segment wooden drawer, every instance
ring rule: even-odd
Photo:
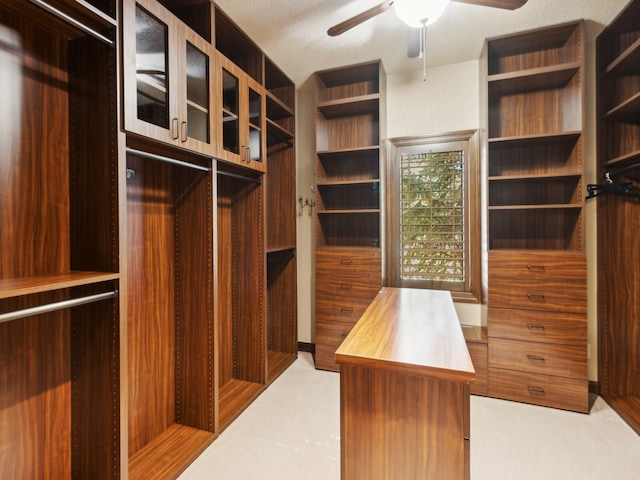
[[[339,366],[335,362],[335,352],[354,326],[356,322],[351,323],[336,321],[324,320],[321,318],[316,318],[315,350],[316,354],[316,368],[320,368],[335,371],[339,371]]]
[[[361,301],[371,301],[377,294],[380,291],[381,285],[373,285],[346,279],[327,278],[322,280],[316,279],[316,297],[327,296],[340,296],[344,297],[357,298]]]
[[[500,368],[549,375],[588,380],[587,361],[587,349],[583,347],[569,346],[490,338],[488,352],[489,367],[494,368]]]
[[[381,280],[381,251],[377,248],[360,248],[356,249],[342,248],[336,249],[316,250],[315,264],[316,272],[324,272],[331,275],[343,273],[353,273],[363,275],[375,275]]]
[[[518,250],[494,250],[489,252],[489,283],[493,277],[504,277],[512,279],[528,280],[534,282],[544,282],[548,280],[557,281],[561,280],[583,284],[586,289],[586,255],[582,253],[560,252],[534,252]]]
[[[328,320],[316,319],[316,330],[315,337],[316,345],[320,343],[328,345],[332,345],[337,348],[347,336],[355,324],[356,323],[337,322]]]
[[[589,398],[588,393],[588,381],[543,375],[490,368],[489,373],[489,395],[498,398],[581,412],[588,413]]]
[[[359,319],[371,302],[371,300],[357,297],[351,297],[316,295],[316,321],[321,319],[334,321],[347,322],[353,324]]]
[[[488,329],[489,336],[518,340],[580,346],[586,349],[587,341],[587,323],[586,316],[559,312],[550,312],[496,308],[488,307]]]
[[[497,277],[489,280],[488,304],[492,307],[512,308],[530,310],[538,310],[573,313],[578,314],[586,314],[587,304],[587,295],[586,284],[569,282],[564,280],[555,280],[549,279],[544,282],[534,283],[526,279]]]

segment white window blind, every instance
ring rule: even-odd
[[[465,285],[465,266],[464,153],[461,149],[453,151],[418,153],[401,155],[401,218],[400,222],[401,244],[401,279],[412,280],[446,284],[453,288],[455,284]]]

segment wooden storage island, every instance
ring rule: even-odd
[[[469,479],[470,439],[470,397],[469,384],[476,376],[449,292],[385,287],[380,292],[336,352],[336,361],[341,367],[341,480],[438,479]]]

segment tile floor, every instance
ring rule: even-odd
[[[471,480],[636,480],[640,478],[640,437],[629,427],[599,397],[587,415],[481,397],[471,396]],[[178,480],[340,480],[339,401],[339,374],[315,370],[311,354],[301,352],[297,361],[258,398],[182,475]]]

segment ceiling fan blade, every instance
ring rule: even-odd
[[[329,36],[337,36],[366,21],[378,15],[383,13],[392,8],[394,1],[392,0],[388,0],[361,13],[342,22],[330,28],[327,32]]]
[[[475,5],[492,7],[513,10],[517,9],[521,7],[526,4],[528,0],[450,0],[452,1],[460,3],[474,4]]]
[[[408,49],[407,56],[410,58],[415,58],[419,56],[420,52],[420,42],[421,30],[418,28],[411,28],[410,26],[408,35],[409,39],[408,44]]]

